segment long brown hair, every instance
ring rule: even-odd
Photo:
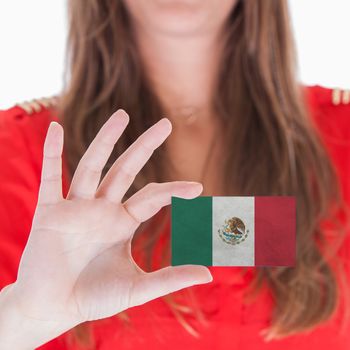
[[[238,2],[229,17],[223,34],[225,45],[212,104],[226,127],[227,152],[224,156],[225,172],[224,186],[226,195],[295,195],[297,200],[297,264],[295,268],[282,267],[257,269],[251,291],[256,292],[266,282],[274,296],[275,305],[272,317],[272,328],[278,337],[310,329],[330,318],[337,306],[339,287],[332,263],[336,254],[336,249],[327,255],[323,251],[325,234],[321,227],[322,220],[335,216],[342,204],[342,197],[337,177],[325,147],[308,113],[302,89],[296,80],[296,58],[288,8],[286,0],[246,0]],[[114,161],[140,133],[162,117],[163,109],[147,78],[138,54],[128,13],[121,0],[69,0],[69,32],[67,52],[69,80],[60,97],[59,114],[65,129],[65,152],[70,175],[74,172],[78,162],[101,126],[116,109],[123,108],[130,114],[130,123],[116,147],[105,169],[105,173]],[[132,194],[150,181],[161,182],[165,180],[163,164],[166,154],[161,146],[138,175],[127,196]],[[179,305],[169,295],[164,297],[179,319],[191,334],[198,335],[184,320],[181,314],[185,314],[195,305]],[[153,230],[143,247],[150,258],[155,243],[159,237]],[[87,328],[85,324],[75,328],[75,336],[80,339],[87,338]],[[160,212],[163,218],[167,218],[165,209]],[[341,229],[337,228],[335,232],[341,237]],[[125,318],[126,311],[116,316]]]

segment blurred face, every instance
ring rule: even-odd
[[[238,0],[123,0],[126,7],[133,21],[141,30],[154,31],[161,34],[182,35],[200,35],[216,31],[225,21],[233,9]]]

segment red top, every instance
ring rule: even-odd
[[[191,325],[201,333],[201,338],[196,338],[189,334],[177,320],[162,298],[157,299],[128,310],[131,320],[131,327],[125,327],[117,316],[91,323],[98,349],[136,349],[142,346],[151,349],[229,349],[299,349],[350,350],[350,323],[346,324],[343,333],[340,323],[344,308],[340,306],[334,317],[308,334],[299,334],[280,340],[265,342],[258,332],[268,327],[273,303],[269,292],[266,288],[252,304],[243,303],[243,296],[255,272],[255,268],[248,268],[246,274],[242,274],[242,267],[210,267],[213,277],[212,283],[191,287],[209,321],[206,327],[197,322],[194,316],[186,318]],[[28,237],[37,199],[41,171],[43,143],[50,120],[56,118],[53,108],[42,108],[34,113],[29,113],[17,105],[7,110],[0,111],[0,220],[1,224],[0,237],[0,289],[6,285],[15,281],[20,258]],[[350,104],[347,99],[347,93],[340,94],[341,99],[338,104],[334,90],[315,85],[304,89],[311,116],[315,121],[338,172],[346,202],[350,204]],[[66,333],[44,345],[39,349],[77,349],[76,347],[65,345]],[[350,231],[346,241],[339,253],[350,277]],[[170,226],[169,221],[162,237],[169,238]],[[64,194],[67,194],[67,177],[64,173]],[[165,239],[158,241],[158,253]]]

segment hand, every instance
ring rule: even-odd
[[[171,123],[165,117],[147,130],[117,159],[100,184],[101,173],[118,139],[128,124],[129,116],[122,110],[118,110],[108,120],[99,131],[80,161],[76,170],[66,199],[62,195],[62,173],[63,128],[56,121],[50,124],[45,141],[41,181],[38,200],[28,241],[21,258],[17,280],[12,286],[11,295],[23,317],[37,320],[43,324],[55,323],[55,330],[48,336],[39,335],[40,343],[45,342],[80,323],[112,316],[130,307],[139,305],[161,296],[195,284],[210,282],[213,278],[206,267],[193,265],[169,266],[154,272],[147,273],[137,266],[131,255],[131,241],[134,233],[140,223],[150,218],[164,206],[171,204],[171,196],[194,198],[202,192],[202,184],[193,182],[177,181],[165,183],[150,183],[137,192],[123,203],[122,198],[155,149],[160,146],[171,132]]]

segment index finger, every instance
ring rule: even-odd
[[[70,199],[73,197],[88,198],[94,198],[96,190],[100,180],[103,169],[113,150],[115,144],[120,137],[129,122],[129,115],[124,111],[120,109],[113,113],[112,115],[101,128],[81,159],[74,174],[67,198]]]

